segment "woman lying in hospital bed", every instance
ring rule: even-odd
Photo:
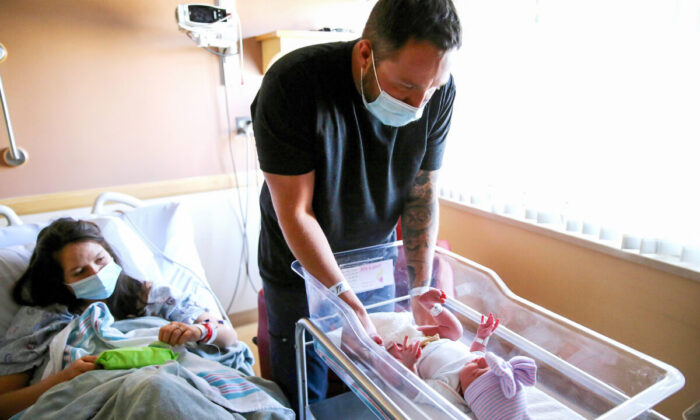
[[[442,290],[431,288],[418,298],[419,304],[429,312],[438,324],[425,326],[406,325],[402,328],[396,328],[396,313],[377,313],[371,314],[388,352],[410,370],[421,378],[446,399],[465,411],[470,410],[478,420],[519,420],[528,418],[525,395],[522,391],[523,387],[535,385],[537,368],[532,358],[517,356],[506,361],[492,353],[486,351],[486,342],[500,322],[490,314],[486,320],[482,319],[471,347],[460,342],[463,332],[462,326],[454,315],[443,307],[447,296]],[[401,341],[401,334],[406,334]]]
[[[96,415],[132,414],[151,418],[240,417],[256,411],[265,411],[269,418],[293,418],[292,412],[244,378],[242,374],[215,361],[228,362],[229,367],[250,371],[250,363],[228,354],[226,348],[236,344],[237,337],[234,329],[187,298],[177,299],[168,287],[135,280],[122,271],[117,256],[94,223],[64,218],[54,222],[40,232],[29,265],[13,289],[13,299],[21,305],[0,345],[0,417],[7,418],[18,413],[29,418],[63,414],[68,418],[92,418]],[[148,367],[154,354],[164,354],[147,346],[155,341],[172,346],[179,354],[176,363]],[[103,350],[128,347],[122,352],[111,350],[110,355],[117,358],[119,370],[97,370],[111,359],[97,357]],[[221,354],[213,358],[197,348],[197,343],[221,348]],[[185,379],[191,385],[183,388],[182,381],[174,380],[173,376]],[[125,399],[114,398],[121,394],[133,396]],[[270,384],[257,383],[264,388]],[[142,367],[136,371],[124,370]],[[197,357],[196,353],[210,358]]]

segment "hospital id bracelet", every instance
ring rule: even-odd
[[[197,340],[198,342],[204,339],[206,336],[208,332],[207,328],[204,325],[200,324],[194,324],[194,326],[198,328],[201,332],[200,338]]]
[[[415,287],[410,290],[410,296],[413,297],[420,296],[430,290],[430,286],[423,286],[419,287]]]
[[[351,288],[346,280],[344,280],[328,288],[329,291],[337,296],[349,290],[351,290]]]
[[[200,324],[197,325],[202,325],[207,330],[206,334],[203,338],[198,341],[200,343],[209,344],[213,343],[216,337],[217,333],[217,329],[211,327],[211,325],[207,322]]]
[[[211,336],[207,341],[206,339],[205,344],[213,344],[217,336],[218,330],[218,329],[216,326],[212,328],[209,324],[209,323],[204,324],[210,328],[211,328],[212,332]]]
[[[432,317],[433,316],[434,317],[440,314],[444,309],[444,308],[441,304],[437,303],[435,303],[431,308],[429,311]]]
[[[486,347],[487,343],[489,340],[490,336],[488,336],[485,338],[475,337],[473,341],[482,345],[485,347]]]

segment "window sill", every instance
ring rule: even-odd
[[[462,202],[447,198],[441,196],[440,203],[447,206],[468,212],[475,215],[520,228],[534,233],[539,234],[619,258],[692,280],[700,281],[700,266],[681,262],[675,257],[656,254],[640,254],[639,251],[621,249],[620,244],[614,241],[599,240],[591,235],[580,233],[568,232],[558,228],[554,225],[542,224],[532,220],[514,217],[507,215],[490,212]]]

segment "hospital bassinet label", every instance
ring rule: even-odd
[[[343,268],[341,270],[355,293],[359,293],[384,287],[395,284],[394,275],[394,271],[393,260],[384,260],[382,261],[374,262],[358,266]]]

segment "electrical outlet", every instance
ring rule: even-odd
[[[252,121],[250,117],[236,117],[235,121],[236,125],[237,134],[245,134],[247,129],[252,123]]]

